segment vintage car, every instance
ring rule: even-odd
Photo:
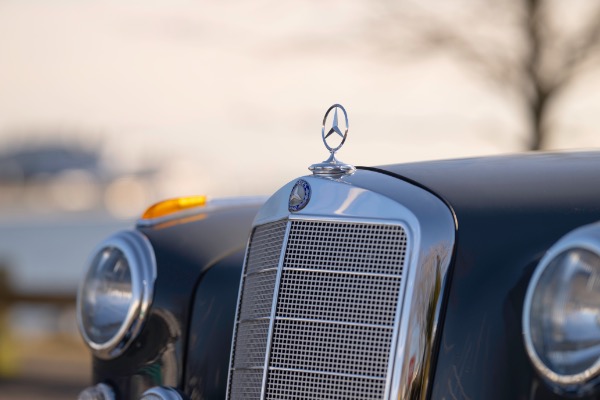
[[[176,199],[151,206],[133,229],[110,236],[92,255],[78,294],[78,318],[81,334],[93,354],[93,386],[83,390],[79,399],[396,399],[475,400],[600,398],[600,195],[600,152],[537,153],[356,168],[336,159],[335,154],[348,136],[348,117],[342,105],[332,105],[323,118],[322,138],[331,157],[310,167],[311,175],[293,179],[269,198],[244,198],[210,202],[203,197]]]

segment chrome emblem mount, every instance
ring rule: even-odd
[[[299,211],[305,207],[308,203],[310,199],[311,193],[311,188],[308,182],[300,178],[294,185],[290,194],[288,208],[290,212],[295,212]]]
[[[330,157],[321,163],[313,164],[308,168],[316,175],[338,175],[351,174],[355,172],[356,168],[351,165],[343,163],[335,158],[335,154],[344,144],[346,140],[349,127],[347,112],[343,106],[339,104],[333,104],[327,111],[323,119],[322,128],[322,137],[325,147],[330,151]],[[333,136],[334,137],[338,136],[342,139],[336,147],[331,146],[327,139]],[[346,124],[343,132],[339,125],[338,109],[342,111],[343,117],[342,121]],[[328,116],[333,110],[333,120],[330,127],[327,124]]]

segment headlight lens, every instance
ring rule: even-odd
[[[122,353],[138,333],[145,318],[152,297],[153,287],[156,276],[156,269],[153,251],[147,239],[137,231],[124,231],[110,238],[102,244],[94,254],[80,287],[78,295],[78,320],[81,334],[88,345],[100,358],[112,358]]]
[[[526,299],[523,318],[526,348],[535,367],[548,381],[561,391],[581,393],[586,391],[598,382],[600,371],[600,226],[593,225],[576,231],[567,236],[550,249],[549,253],[540,263],[531,280]]]
[[[600,360],[600,256],[582,248],[564,252],[555,259],[542,274],[533,296],[530,321],[533,346],[543,362],[552,370],[563,375],[572,375],[584,372]]]
[[[91,340],[97,343],[106,343],[117,334],[133,305],[133,288],[129,264],[122,251],[113,247],[109,247],[102,250],[94,259],[83,285],[81,309],[84,329]]]

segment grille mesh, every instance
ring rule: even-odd
[[[286,267],[298,267],[304,269],[312,268],[330,271],[340,271],[370,273],[390,273],[396,276],[401,270],[406,251],[404,232],[400,226],[306,221],[294,221],[292,227],[285,259]]]
[[[378,376],[385,376],[387,369],[387,362],[390,342],[392,337],[392,329],[384,328],[353,326],[315,322],[277,320],[275,324],[272,347],[284,351],[274,351],[271,356],[270,365],[288,369],[316,370],[325,372],[354,374],[363,375],[366,368]]]
[[[246,266],[234,346],[234,360],[231,373],[230,399],[235,400],[261,397],[264,372],[266,374],[265,399],[380,399],[384,396],[402,274],[407,248],[405,230],[397,225],[292,220],[283,261],[274,317],[270,315],[272,307],[277,274],[272,269],[280,263],[279,258],[286,228],[285,221],[257,227],[251,240]],[[257,368],[266,366],[268,371],[260,370],[260,379],[256,378]],[[271,322],[273,329],[270,342],[268,329]],[[242,390],[239,384],[249,385]]]
[[[393,325],[396,306],[398,299],[397,292],[400,286],[400,277],[383,277],[375,275],[371,276],[316,272],[296,270],[289,271],[284,269],[277,309],[277,316],[299,318],[314,318],[346,322]]]
[[[348,376],[324,376],[320,374],[291,371],[272,371],[269,380],[267,387],[270,398],[283,399],[337,399],[382,399],[384,395],[384,382],[374,381],[370,379],[360,378]]]
[[[269,320],[260,320],[256,321],[247,321],[240,324],[238,330],[238,335],[237,350],[235,354],[235,367],[239,369],[248,368],[252,368],[258,366],[264,366],[265,356],[265,351],[267,343],[269,324]]]
[[[240,321],[264,317],[270,317],[272,305],[276,276],[276,270],[269,270],[246,276],[244,284],[244,289],[241,306],[240,317]]]
[[[232,375],[231,386],[231,398],[236,399],[260,399],[263,376],[263,370],[235,370]]]
[[[253,232],[249,246],[242,284],[241,297],[238,313],[232,358],[233,362],[230,374],[230,399],[260,399],[262,386],[266,353],[268,332],[273,300],[276,276],[276,269],[278,265],[286,228],[286,222],[282,221],[257,227]]]

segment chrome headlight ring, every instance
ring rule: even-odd
[[[552,246],[539,263],[530,281],[525,300],[523,312],[523,332],[526,351],[536,370],[557,392],[578,395],[586,394],[600,384],[600,222],[579,228],[569,233]]]
[[[173,388],[169,387],[159,386],[161,387],[154,387],[145,391],[142,395],[139,400],[183,400],[183,398],[179,392]]]
[[[79,288],[77,299],[77,319],[80,332],[85,342],[99,358],[109,359],[119,357],[137,336],[147,316],[148,310],[153,299],[153,293],[157,272],[156,263],[153,249],[148,239],[138,231],[121,231],[101,243],[92,254],[86,271]]]

